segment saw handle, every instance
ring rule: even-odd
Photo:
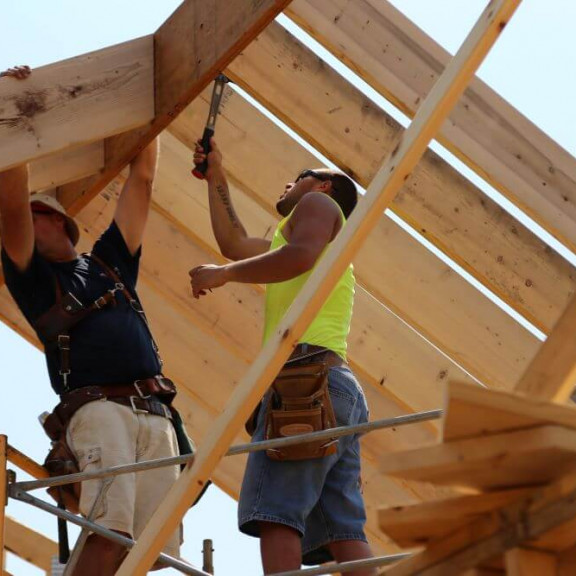
[[[206,127],[203,134],[201,141],[201,145],[205,154],[208,155],[211,151],[210,139],[214,136],[214,131],[212,128]],[[204,179],[208,168],[208,163],[207,159],[200,164],[196,164],[192,172],[195,177],[202,180]]]

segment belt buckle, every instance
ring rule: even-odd
[[[139,413],[147,414],[149,412],[146,410],[140,409],[136,407],[135,402],[135,400],[137,400],[140,398],[136,396],[129,396],[130,403],[132,408],[133,412],[138,414]]]
[[[147,399],[151,398],[152,394],[145,395],[140,388],[139,383],[142,380],[137,380],[135,381],[134,381],[133,385],[138,394],[138,396],[142,399]]]

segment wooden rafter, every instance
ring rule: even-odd
[[[58,554],[58,547],[57,543],[43,535],[21,524],[12,518],[6,516],[6,530],[5,547],[10,552],[43,570],[49,575],[51,571],[51,559]]]
[[[576,248],[576,164],[575,159],[484,83],[476,77],[450,116],[451,122],[445,124],[438,137],[447,147],[509,198],[526,211],[546,229],[572,247]],[[295,0],[287,10],[288,15],[369,83],[408,115],[412,116],[451,56],[446,51],[386,0]]]
[[[512,307],[546,333],[550,331],[576,287],[576,270],[555,251],[547,250],[544,242],[433,151],[428,150],[390,209],[394,212]],[[309,142],[363,185],[368,185],[384,156],[392,150],[398,135],[404,129],[392,117],[371,101],[350,81],[328,66],[312,51],[278,24],[273,24],[229,66],[226,73]]]
[[[382,211],[393,199],[410,173],[476,69],[505,26],[519,2],[514,0],[501,0],[491,3],[446,71],[422,107],[412,125],[375,178],[362,202],[350,219],[348,224],[313,274],[296,300],[274,336],[268,342],[255,362],[235,390],[227,408],[217,421],[205,442],[201,445],[194,463],[186,469],[152,519],[118,571],[118,576],[141,575],[152,566],[164,543],[175,528],[221,458],[245,419],[285,360],[361,244],[376,223]]]
[[[574,352],[576,348],[576,296],[574,296],[552,332],[535,357],[514,390],[536,399],[552,401],[562,403],[568,400],[576,385],[576,358]]]
[[[230,0],[225,3],[214,0],[185,0],[173,14],[154,35],[155,53],[155,118],[147,127],[106,140],[106,165],[100,174],[61,188],[57,194],[70,213],[75,214],[102,190],[129,162],[132,158],[167,126],[214,78],[247,45],[289,4],[290,0],[254,0],[247,5],[246,0]]]
[[[124,132],[147,123],[154,117],[154,104],[153,35],[141,38],[36,69],[28,80],[21,82],[8,78],[0,79],[0,171],[4,169]]]

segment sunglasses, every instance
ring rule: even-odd
[[[325,173],[319,172],[312,170],[305,170],[298,175],[297,179],[296,177],[295,183],[305,178],[310,176],[315,178],[321,181],[331,181],[332,177],[329,173]]]

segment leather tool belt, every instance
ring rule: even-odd
[[[335,353],[322,347],[305,344],[299,344],[272,384],[265,419],[265,440],[284,438],[328,429],[337,426],[328,387],[328,372],[331,367],[342,364],[343,360]],[[266,450],[268,458],[282,461],[320,458],[335,453],[337,449],[337,439],[329,439]]]
[[[89,386],[77,389],[61,396],[61,401],[43,422],[44,429],[51,440],[51,449],[45,460],[44,465],[51,477],[75,473],[80,471],[75,457],[66,442],[66,429],[73,415],[84,405],[94,401],[104,399],[128,406],[136,413],[149,413],[173,420],[172,410],[169,406],[176,394],[176,387],[172,381],[161,376],[136,381],[128,385],[106,386]],[[59,487],[48,488],[48,492],[57,502],[62,503],[72,513],[79,513],[80,482]]]

